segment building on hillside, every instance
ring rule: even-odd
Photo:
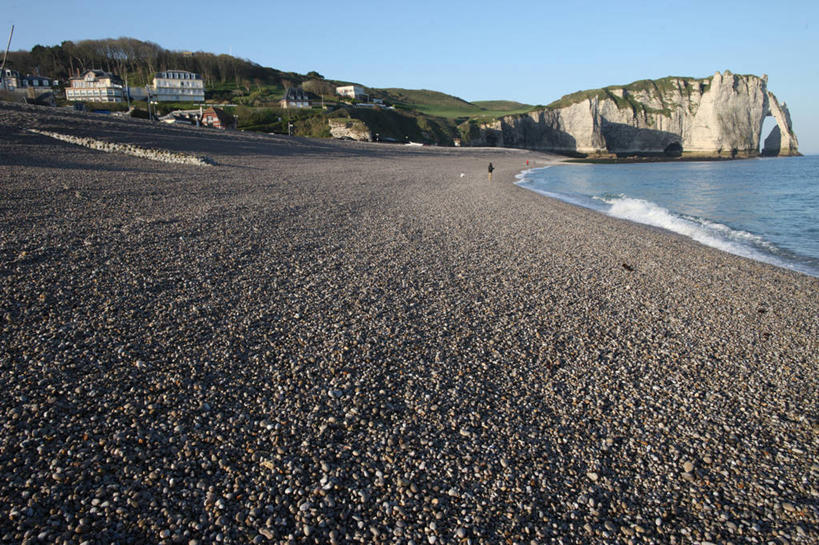
[[[160,118],[161,121],[168,123],[185,123],[198,126],[201,122],[204,108],[201,105],[198,109],[178,110],[171,111],[165,116]]]
[[[336,93],[341,96],[348,98],[351,98],[355,100],[367,100],[368,95],[362,87],[355,85],[350,85],[346,86],[342,86],[336,87]]]
[[[164,72],[156,73],[153,79],[153,85],[150,89],[150,94],[152,99],[157,101],[174,102],[185,102],[189,101],[198,102],[204,101],[205,97],[204,84],[202,78],[199,74],[181,70],[169,70]]]
[[[236,128],[236,121],[234,117],[221,109],[213,107],[209,107],[202,113],[201,122],[201,126],[210,127],[221,129],[231,129]]]
[[[21,79],[20,73],[15,70],[5,68],[0,75],[0,89],[8,91],[13,91],[20,87],[23,87]]]
[[[177,116],[169,114],[159,118],[160,121],[166,124],[177,124],[192,125],[194,124],[191,120],[184,116]]]
[[[57,81],[50,78],[45,77],[37,75],[27,75],[22,78],[21,82],[23,87],[32,88],[50,88],[57,85]]]
[[[310,100],[306,92],[300,88],[291,87],[286,90],[285,96],[279,101],[280,107],[284,109],[303,108],[310,108],[311,104]]]
[[[66,99],[70,101],[111,102],[121,102],[125,100],[124,85],[119,76],[100,70],[88,70],[84,75],[70,78],[70,87],[66,89]]]
[[[4,69],[2,74],[0,74],[0,79],[2,79],[2,83],[0,83],[0,89],[11,91],[32,88],[38,89],[42,88],[50,90],[52,86],[58,85],[58,81],[50,78],[37,75],[27,75],[23,76],[17,71],[10,69]]]

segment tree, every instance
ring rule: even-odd
[[[9,52],[9,65],[24,73],[38,72],[54,78],[65,79],[82,73],[91,68],[112,71],[121,77],[131,75],[131,83],[148,83],[155,72],[173,69],[181,69],[199,73],[207,86],[213,87],[222,84],[248,88],[266,85],[282,87],[285,79],[292,85],[299,85],[307,79],[323,81],[323,76],[314,70],[308,78],[299,74],[283,73],[272,68],[264,67],[245,59],[199,51],[194,53],[167,50],[155,43],[127,37],[97,40],[63,41],[60,45],[50,46],[36,45],[30,52],[24,51]]]
[[[304,90],[320,96],[335,95],[335,86],[331,83],[323,80],[315,79],[311,79],[304,82],[303,87]]]

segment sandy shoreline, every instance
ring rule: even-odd
[[[819,538],[819,395],[819,279],[720,252],[678,236],[551,200],[514,185],[516,173],[556,158],[522,150],[425,148],[232,134],[0,105],[0,373],[6,388],[0,400],[0,541],[79,543],[339,542],[386,543],[680,543],[815,543]],[[216,166],[175,165],[87,149],[26,131],[31,128],[210,157]],[[497,167],[491,184],[485,172],[489,160]]]

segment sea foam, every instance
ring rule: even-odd
[[[782,266],[783,262],[755,248],[762,247],[770,251],[771,245],[761,237],[747,232],[733,229],[728,226],[700,218],[676,214],[655,203],[645,200],[621,196],[615,197],[601,197],[597,198],[608,206],[601,210],[611,216],[668,230],[690,238],[702,244],[745,257]]]
[[[701,217],[680,214],[651,201],[627,196],[622,194],[607,194],[591,196],[579,193],[565,193],[548,191],[541,183],[533,183],[532,176],[534,169],[519,173],[517,185],[543,195],[575,205],[592,209],[610,216],[656,227],[676,233],[708,246],[740,256],[799,271],[816,276],[816,269],[808,264],[798,263],[776,246],[761,236]]]

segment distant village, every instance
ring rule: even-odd
[[[237,129],[237,120],[222,109],[213,105],[205,106],[205,89],[203,79],[199,74],[182,70],[169,70],[156,73],[150,86],[130,86],[116,74],[101,70],[93,69],[69,79],[65,88],[65,99],[74,104],[75,109],[83,111],[85,103],[118,103],[144,100],[149,106],[149,116],[169,124],[178,123],[222,129]],[[55,106],[60,84],[58,80],[38,75],[23,75],[12,69],[3,69],[0,73],[0,90],[17,95],[23,100],[30,103]],[[278,105],[283,109],[296,109],[313,108],[318,97],[298,87],[288,87]],[[365,89],[357,85],[336,86],[336,97],[356,101],[359,107],[383,106],[383,101],[375,97],[371,102]],[[159,102],[174,103],[186,102],[199,103],[199,108],[175,110],[161,117],[150,114],[150,104]]]

